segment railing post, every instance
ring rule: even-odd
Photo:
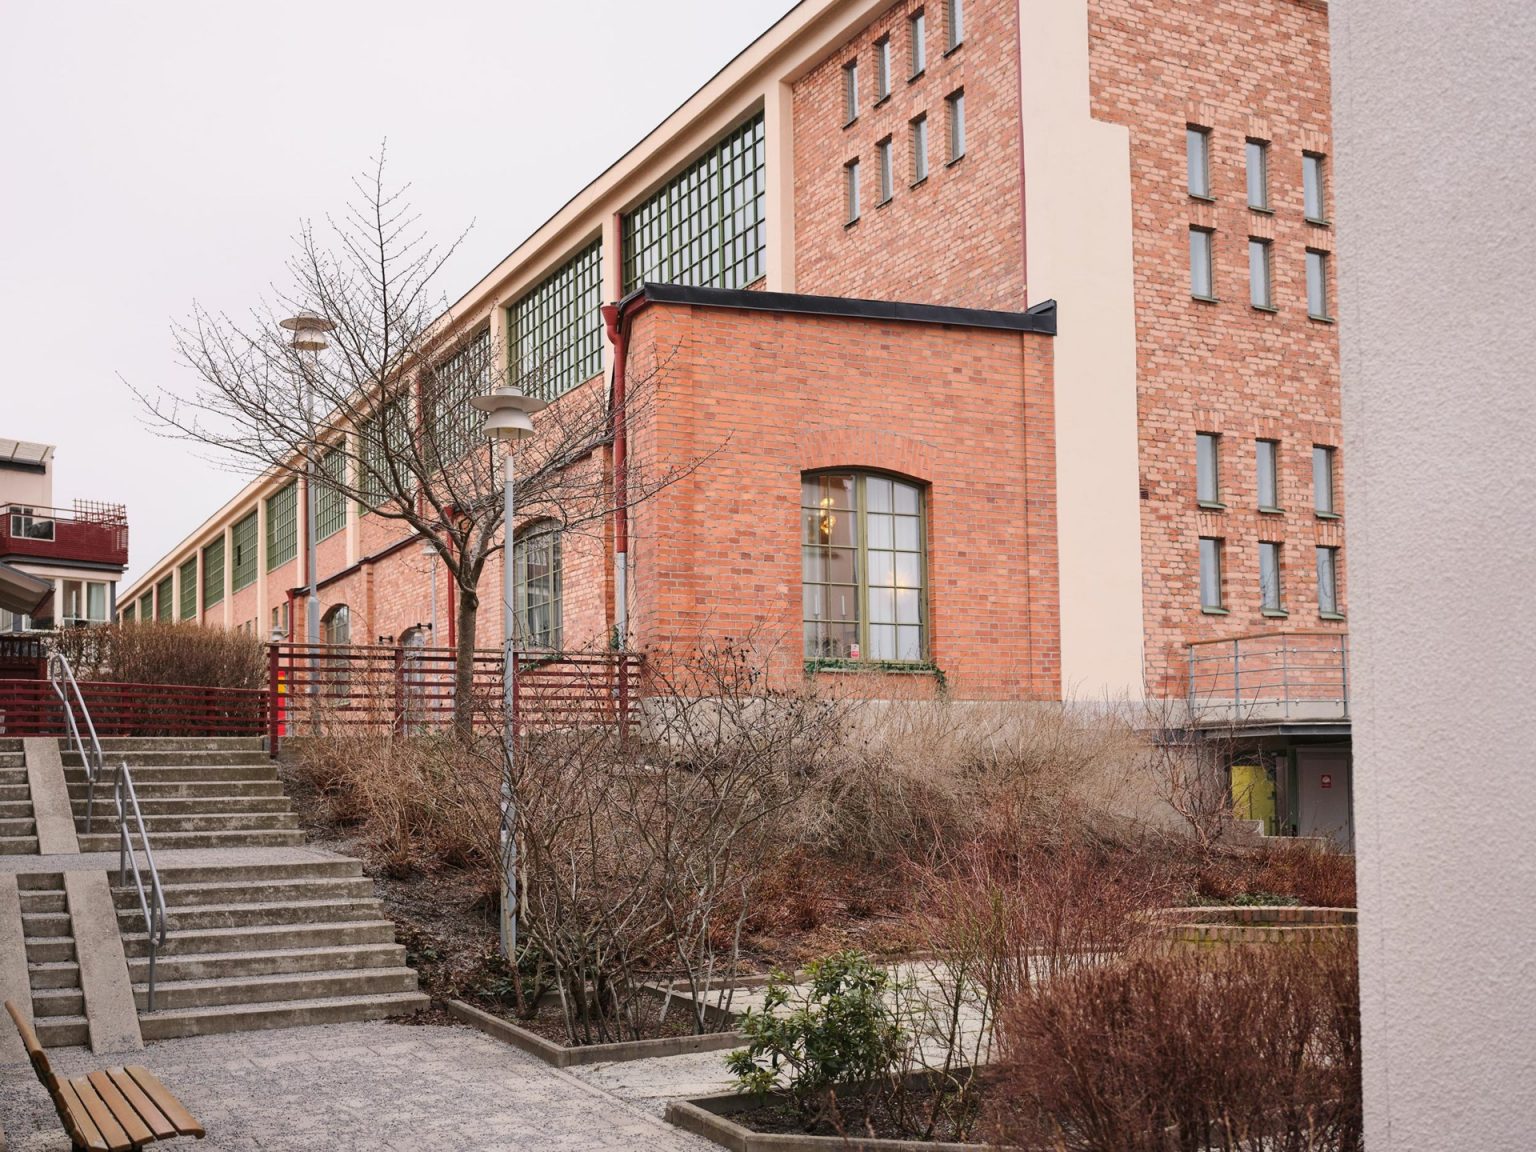
[[[1283,694],[1283,715],[1288,721],[1291,717],[1291,702],[1292,696],[1289,681],[1289,637],[1281,632],[1279,639],[1281,649],[1282,669],[1282,679],[1281,690]]]
[[[274,642],[269,644],[268,677],[268,703],[267,726],[269,749],[269,756],[274,759],[278,756],[280,735],[279,712],[279,653],[278,644]]]
[[[625,746],[629,732],[630,688],[629,680],[630,672],[630,658],[628,652],[620,651],[618,655],[618,710],[619,736],[621,748]]]
[[[1235,722],[1241,716],[1240,673],[1240,642],[1237,638],[1231,641],[1232,647],[1232,661],[1234,692],[1233,703],[1233,709],[1230,719]]]

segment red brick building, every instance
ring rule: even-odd
[[[600,308],[619,302],[629,373],[666,362],[655,405],[630,433],[636,459],[704,462],[633,512],[631,548],[619,556],[612,530],[563,534],[559,522],[528,523],[527,631],[556,646],[669,646],[707,635],[773,635],[787,671],[825,677],[852,666],[982,699],[1179,698],[1206,724],[1241,726],[1254,813],[1276,826],[1349,837],[1342,475],[1329,193],[1328,10],[1325,0],[804,0],[466,293],[446,319],[467,343],[484,340],[511,379],[554,349],[561,369],[544,384],[550,398],[609,385],[617,365]],[[297,488],[279,477],[251,485],[143,576],[125,601],[141,612],[167,577],[196,584],[191,619],[263,632],[291,630],[290,592],[305,583]],[[431,555],[352,505],[324,518],[317,571],[331,639],[445,635],[452,596]],[[586,465],[612,471],[608,448]]]

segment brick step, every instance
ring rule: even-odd
[[[23,914],[24,937],[56,937],[70,935],[72,930],[70,916],[67,910],[60,912],[53,912],[34,914]]]
[[[39,1018],[50,1017],[83,1016],[85,1012],[84,995],[78,985],[74,987],[48,988],[38,988],[34,986],[31,995],[34,1016]]]
[[[162,873],[162,886],[168,910],[173,912],[182,905],[227,905],[247,903],[260,904],[328,899],[374,900],[372,881],[364,877],[301,878],[279,881],[264,880],[215,882],[192,884],[167,884]],[[119,908],[137,907],[136,890],[131,888],[114,889],[115,902]]]
[[[342,899],[338,900],[305,900],[268,903],[242,903],[211,905],[191,905],[168,908],[168,932],[175,934],[203,929],[313,924],[329,924],[380,919],[381,906],[377,900]],[[143,922],[143,911],[137,907],[119,907],[118,912],[120,928],[125,930]]]
[[[29,975],[31,987],[35,990],[58,988],[80,988],[79,964],[74,960],[64,961],[29,964]]]
[[[144,814],[143,818],[146,829],[152,837],[161,832],[192,832],[293,829],[298,828],[298,816],[291,811],[268,812],[191,813],[180,815],[156,815]],[[115,812],[109,817],[98,811],[93,824],[93,832],[116,833],[120,827]],[[76,818],[77,831],[84,831],[84,815]],[[136,830],[136,823],[130,817],[129,826]]]
[[[38,842],[35,836],[28,836],[24,837],[8,837],[0,838],[0,855],[36,855],[39,851]]]
[[[358,996],[373,996],[417,992],[417,978],[414,970],[404,967],[377,967],[358,970],[341,969],[247,977],[194,980],[168,980],[157,970],[155,1016],[164,1011],[222,1006],[306,1001]],[[138,1011],[147,1012],[147,984],[135,984],[134,991]]]
[[[226,795],[185,796],[153,796],[139,795],[139,808],[147,820],[155,816],[172,816],[229,813],[290,812],[292,807],[285,796],[279,794],[270,796]],[[77,822],[85,817],[88,800],[83,796],[77,799],[72,798],[72,809]],[[101,797],[97,796],[96,812],[102,813]],[[110,803],[106,810],[115,816],[115,809]]]
[[[158,956],[191,956],[208,953],[221,953],[395,943],[393,922],[388,920],[355,920],[344,922],[244,926],[172,931]],[[123,933],[124,952],[129,958],[147,956],[147,941],[143,932]],[[32,959],[32,942],[28,943],[28,955]],[[71,940],[71,954],[56,959],[73,959]]]
[[[261,751],[197,750],[140,751],[118,753],[104,749],[103,764],[108,773],[114,771],[119,763],[127,762],[136,779],[141,766],[196,766],[200,765],[243,766],[271,766],[271,760]],[[78,752],[72,750],[61,753],[62,763],[66,770],[83,770],[84,762]]]
[[[84,1046],[89,1043],[89,1032],[86,1018],[82,1015],[35,1019],[35,1029],[39,1042],[44,1049]]]
[[[144,781],[134,774],[135,791],[142,805],[152,800],[173,799],[258,797],[263,798],[284,797],[283,784],[277,780],[239,780],[219,779],[211,780],[193,779],[178,781]],[[88,798],[88,786],[82,781],[68,784],[69,795],[72,803],[84,803]],[[98,803],[105,794],[110,802],[112,791],[110,786],[98,782],[97,793]]]
[[[29,938],[25,939],[25,949],[29,965],[70,962],[77,961],[73,936],[63,937]]]
[[[219,1034],[242,1031],[373,1020],[414,1013],[426,1007],[429,999],[418,991],[374,996],[350,996],[294,1002],[257,1003],[216,1007],[158,1011],[140,1016],[141,1033],[146,1041],[185,1036]]]
[[[217,980],[341,970],[402,967],[405,961],[405,947],[396,943],[368,943],[327,947],[283,948],[235,952],[210,952],[194,955],[157,957],[157,980]],[[129,976],[137,984],[148,980],[148,959],[136,956],[128,960]]]
[[[24,916],[38,914],[67,912],[67,896],[61,888],[44,890],[23,890],[19,892],[21,909]]]
[[[257,847],[300,847],[305,843],[303,833],[296,829],[182,832],[152,832],[150,845],[157,850],[188,848]],[[115,833],[108,835],[94,832],[90,834],[80,834],[78,838],[81,852],[110,852],[118,850],[119,836]]]
[[[361,863],[349,857],[331,856],[307,860],[238,865],[170,866],[160,868],[162,883],[166,887],[212,883],[226,883],[248,881],[275,881],[329,878],[349,878],[363,875]]]
[[[167,783],[206,781],[269,781],[278,779],[275,767],[269,762],[246,764],[176,763],[129,766],[135,784],[156,782]],[[89,780],[84,769],[77,766],[66,766],[64,772],[67,785],[85,786]],[[104,786],[110,789],[115,783],[115,766],[109,765],[98,778],[98,790]]]

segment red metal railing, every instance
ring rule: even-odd
[[[267,731],[268,692],[258,689],[209,688],[196,686],[99,682],[80,682],[80,692],[99,736],[172,737],[261,736]],[[0,736],[65,736],[69,732],[60,700],[46,680],[0,679]]]
[[[45,679],[46,652],[41,639],[35,635],[24,633],[0,633],[0,679]]]
[[[1188,704],[1194,722],[1208,724],[1247,724],[1315,721],[1328,722],[1349,720],[1348,635],[1343,631],[1281,631],[1190,643],[1188,661]]]
[[[0,507],[0,557],[7,556],[69,560],[119,567],[127,564],[129,539],[128,525],[124,506],[77,501],[71,510],[13,504]]]
[[[407,732],[445,728],[455,716],[455,649],[410,646],[269,644],[269,679],[268,738],[274,753],[284,737],[352,730]],[[513,697],[514,712],[521,730],[635,720],[642,659],[635,654],[603,653],[518,654]],[[480,650],[475,653],[470,706],[473,725],[493,729],[503,723],[502,656],[498,650]]]

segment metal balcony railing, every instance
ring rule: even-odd
[[[1188,654],[1188,703],[1191,720],[1197,725],[1253,726],[1280,723],[1328,723],[1349,721],[1348,634],[1341,631],[1281,631],[1190,643]]]
[[[0,506],[0,558],[30,558],[44,560],[68,560],[114,567],[126,566],[128,556],[128,525],[124,506],[76,500],[74,508],[64,509],[16,504]]]

